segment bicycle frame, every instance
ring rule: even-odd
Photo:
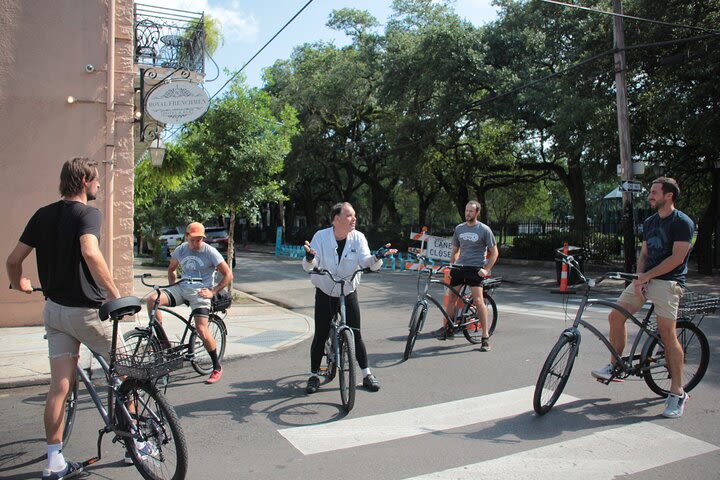
[[[420,293],[421,288],[418,285],[418,297],[417,304],[421,305],[426,312],[428,309],[428,300],[436,306],[448,323],[454,325],[456,319],[451,319],[444,306],[429,293],[429,288],[431,284],[440,285],[450,290],[455,295],[456,303],[458,300],[462,301],[462,306],[473,303],[472,298],[467,295],[468,284],[462,284],[459,290],[441,280],[431,278],[436,272],[431,268],[425,268],[418,273],[421,278],[423,274],[428,274],[428,278],[424,282],[422,289],[422,293]],[[462,311],[459,304],[455,314],[457,318],[458,311]],[[445,266],[437,270],[439,271],[450,266]],[[422,281],[419,277],[418,282]],[[458,325],[459,328],[464,325]]]
[[[562,334],[579,343],[581,336],[578,326],[582,326],[591,332],[603,343],[615,360],[614,364],[620,368],[625,375],[637,374],[639,369],[645,364],[644,359],[648,356],[647,348],[654,338],[660,345],[664,345],[659,334],[648,327],[655,306],[651,304],[643,320],[640,320],[616,302],[589,297],[591,288],[607,277],[602,277],[598,282],[589,280],[580,270],[571,256],[568,258],[562,260],[577,271],[584,283],[584,292],[572,326],[564,330]],[[590,323],[582,318],[586,308],[596,305],[606,307],[620,312],[626,319],[629,319],[640,329],[634,339],[628,357],[622,357],[615,349],[605,335]],[[640,345],[640,340],[647,335],[640,354],[636,354]],[[642,360],[634,367],[633,360]]]
[[[647,354],[645,346],[654,338],[662,345],[661,339],[658,333],[648,328],[655,305],[651,305],[643,320],[641,321],[617,303],[601,299],[589,298],[586,294],[583,298],[576,314],[573,326],[565,330],[563,334],[574,340],[578,340],[582,337],[578,328],[580,325],[588,330],[603,343],[615,360],[615,365],[620,366],[623,372],[629,375],[636,373],[636,369],[632,367],[632,361],[645,358]],[[584,313],[587,308],[596,305],[610,308],[619,312],[634,323],[640,329],[635,337],[632,344],[628,357],[621,357],[609,341],[605,335],[600,332],[598,328],[582,318]],[[636,355],[642,338],[646,338],[639,355]]]
[[[98,452],[96,457],[87,461],[88,465],[96,462],[101,459],[101,446],[103,435],[110,432],[120,437],[129,438],[135,438],[138,434],[131,414],[122,398],[118,394],[118,390],[124,381],[115,373],[114,364],[114,353],[117,347],[118,321],[113,320],[113,338],[111,346],[110,364],[102,356],[93,351],[91,353],[103,370],[108,387],[107,404],[107,409],[101,399],[87,372],[77,364],[76,369],[77,376],[83,383],[105,425],[100,431],[97,444]],[[116,408],[113,404],[119,399],[117,403],[126,422],[130,427],[130,431],[121,430],[116,427],[117,423],[115,416]],[[153,411],[149,412],[159,420]]]

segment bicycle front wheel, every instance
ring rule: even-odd
[[[354,360],[355,356],[354,340],[349,330],[342,330],[340,337],[340,357],[338,366],[340,375],[339,381],[340,385],[341,402],[344,408],[345,412],[350,412],[354,406],[356,387],[356,377]]]
[[[682,347],[684,360],[682,374],[684,391],[691,391],[701,380],[706,372],[709,361],[709,343],[703,331],[690,321],[678,321],[676,325],[676,332],[678,340]],[[664,347],[653,337],[647,350],[648,354],[646,366],[643,375],[645,382],[652,391],[662,397],[666,397],[670,391],[671,383],[671,376],[667,365]]]
[[[483,333],[482,326],[477,315],[477,309],[473,303],[465,303],[462,312],[462,325],[463,333],[469,342],[475,344],[481,343]],[[494,299],[485,291],[483,297],[487,313],[488,325],[488,336],[492,336],[496,328],[498,316],[497,308]]]
[[[409,325],[409,331],[403,356],[403,361],[408,360],[412,352],[418,335],[423,325],[427,311],[421,303],[417,303],[414,308]]]
[[[137,433],[125,439],[125,446],[135,466],[144,479],[151,480],[180,480],[185,478],[187,472],[188,460],[186,441],[175,410],[167,401],[163,394],[154,387],[151,383],[134,379],[127,379],[120,387],[118,393],[130,412],[133,424],[129,426],[119,404],[116,408],[116,419],[121,430],[130,431],[133,426]]]
[[[79,377],[76,374],[74,381],[67,398],[66,398],[64,414],[64,423],[62,437],[63,445],[67,445],[73,428],[77,410],[78,392]]]
[[[198,374],[202,375],[211,373],[213,369],[213,363],[206,349],[202,340],[196,331],[190,335],[189,342],[193,355],[191,362],[192,366]],[[210,314],[208,321],[208,330],[216,344],[216,350],[219,362],[223,360],[226,344],[226,328],[222,319],[214,314]]]
[[[549,411],[554,405],[560,396],[566,384],[572,369],[577,353],[579,344],[577,339],[572,339],[563,334],[558,340],[548,356],[543,366],[535,388],[533,400],[533,408],[538,415],[543,415]]]

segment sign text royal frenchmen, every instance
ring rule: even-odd
[[[198,85],[189,81],[175,81],[159,85],[149,93],[144,110],[157,121],[166,124],[182,124],[190,122],[200,117],[208,110],[210,101],[206,92]]]

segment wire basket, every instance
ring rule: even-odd
[[[114,358],[115,362],[114,364],[116,373],[138,379],[143,380],[148,380],[164,376],[173,371],[182,367],[185,353],[187,349],[187,345],[174,343],[168,348],[158,351],[149,351],[139,352],[135,351],[136,347],[122,346],[118,346]]]
[[[717,297],[705,294],[693,292],[687,292],[682,297],[679,305],[677,318],[691,318],[699,314],[705,315],[714,313],[720,305],[720,297]]]

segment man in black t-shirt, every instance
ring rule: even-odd
[[[676,320],[678,308],[683,289],[695,223],[686,215],[674,207],[680,192],[677,182],[673,178],[661,177],[653,181],[648,197],[650,205],[657,212],[645,220],[643,227],[643,242],[637,265],[637,278],[623,291],[617,303],[632,314],[638,311],[648,299],[653,302],[657,319],[657,329],[664,345],[667,367],[672,382],[662,415],[668,418],[678,418],[683,415],[689,395],[683,390],[683,351],[676,334]],[[610,343],[621,356],[627,340],[626,317],[613,308],[608,318],[610,325]],[[614,357],[606,367],[591,371],[592,376],[604,382],[623,381],[615,377]]]
[[[51,373],[50,388],[46,401],[44,418],[47,441],[48,466],[41,477],[46,480],[53,480],[77,475],[82,469],[81,464],[65,460],[62,451],[62,437],[65,401],[75,377],[80,343],[108,358],[112,337],[112,325],[99,319],[97,311],[103,302],[120,296],[99,247],[99,239],[102,220],[100,212],[86,203],[95,199],[99,188],[97,163],[84,158],[76,158],[64,163],[60,177],[61,200],[41,208],[31,217],[16,246],[7,259],[6,266],[12,288],[30,294],[33,288],[30,280],[22,276],[22,264],[34,248],[36,255],[39,280],[46,299],[43,315],[47,334]]]

